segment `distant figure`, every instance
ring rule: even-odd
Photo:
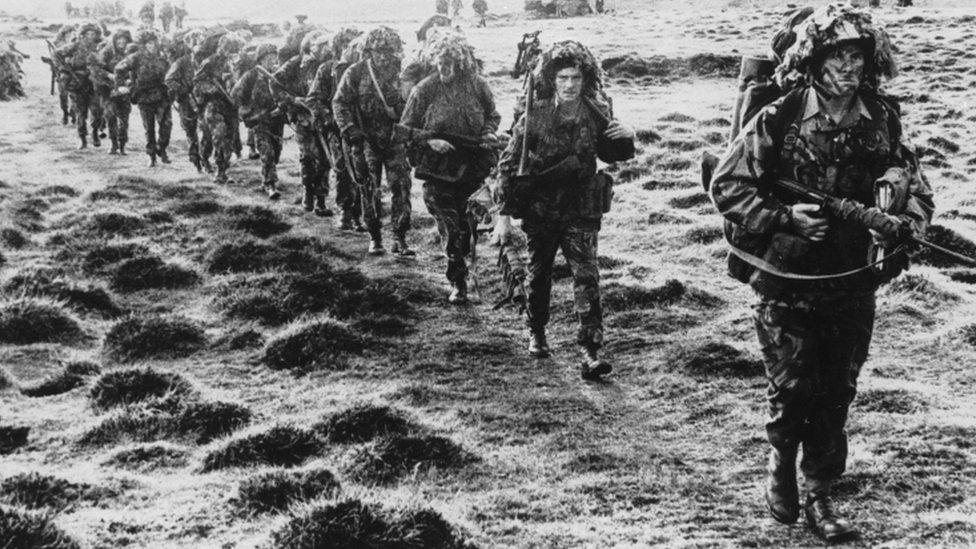
[[[478,27],[486,27],[486,14],[488,10],[487,0],[474,0],[472,5],[474,12],[478,15],[479,19]]]
[[[436,0],[435,5],[435,13],[437,14],[448,15],[449,9],[449,4],[448,0]]]
[[[897,6],[902,7],[909,7],[913,6],[913,0],[897,0]]]
[[[163,29],[164,33],[168,33],[175,14],[173,4],[169,1],[165,1],[161,6],[159,12],[159,16]]]
[[[451,5],[452,18],[458,18],[463,7],[462,0],[452,0]]]
[[[143,4],[139,12],[139,18],[142,22],[145,28],[152,29],[155,21],[155,5],[153,0],[149,0]]]
[[[603,0],[595,0],[595,12],[601,14],[605,12],[605,1]]]
[[[175,25],[176,29],[183,29],[183,23],[184,19],[188,14],[185,2],[181,1],[181,3],[176,7],[174,11],[175,21]]]

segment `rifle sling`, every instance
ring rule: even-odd
[[[737,257],[754,268],[772,275],[789,280],[806,281],[814,281],[835,280],[852,276],[864,272],[905,251],[906,245],[901,243],[893,252],[874,262],[859,268],[843,272],[824,275],[806,275],[786,272],[779,269],[763,259],[743,250],[730,245],[730,252]]]

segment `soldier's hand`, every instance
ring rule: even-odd
[[[608,138],[613,140],[622,139],[635,139],[636,133],[634,129],[621,123],[617,120],[612,120],[608,126],[604,134]]]
[[[821,216],[820,206],[813,204],[802,204],[796,204],[791,207],[791,225],[795,232],[812,241],[818,242],[824,240],[829,226],[829,220],[825,217]]]
[[[494,226],[493,232],[491,236],[490,243],[494,245],[502,245],[508,242],[511,234],[511,216],[499,215]]]
[[[428,146],[436,152],[443,154],[452,152],[456,149],[452,144],[445,140],[441,139],[431,139],[427,141]]]

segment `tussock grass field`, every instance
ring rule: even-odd
[[[25,63],[27,98],[0,106],[0,546],[93,547],[392,547],[795,547],[820,545],[803,524],[787,528],[768,519],[760,487],[764,466],[765,381],[753,332],[751,291],[726,276],[720,219],[698,184],[697,160],[703,151],[720,152],[729,130],[738,55],[762,51],[784,7],[774,1],[620,2],[615,15],[539,21],[505,12],[482,30],[462,22],[482,58],[507,128],[520,83],[507,77],[521,33],[541,28],[543,40],[581,39],[603,60],[617,116],[638,129],[638,156],[611,168],[617,177],[615,201],[601,232],[600,263],[612,377],[600,384],[579,379],[569,269],[557,261],[551,332],[553,359],[528,359],[523,324],[512,309],[491,310],[503,294],[491,247],[482,246],[475,305],[450,307],[434,225],[414,185],[416,259],[366,258],[366,238],[300,210],[297,149],[289,136],[281,164],[283,200],[270,204],[261,192],[256,161],[234,161],[232,186],[217,186],[193,171],[177,121],[169,166],[144,169],[141,126],[134,115],[128,157],[108,156],[105,146],[77,152],[75,130],[63,126],[41,57],[51,21],[0,17],[0,34],[33,57]],[[924,253],[910,271],[881,291],[874,343],[852,411],[850,470],[838,487],[839,506],[863,531],[855,546],[922,547],[976,545],[976,273]],[[916,9],[880,8],[899,51],[903,74],[888,89],[902,101],[906,132],[920,153],[939,208],[929,237],[976,256],[976,111],[976,18],[965,4],[918,0]],[[410,43],[427,12],[397,17],[389,17]],[[310,12],[310,20],[333,28],[358,22]]]

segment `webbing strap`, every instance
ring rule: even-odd
[[[807,275],[785,272],[775,267],[765,260],[738,248],[730,246],[731,253],[751,266],[762,271],[775,276],[789,280],[812,281],[834,280],[855,275],[868,270],[901,253],[906,249],[906,244],[900,244],[892,253],[874,262],[859,268],[843,272],[824,275]]]

